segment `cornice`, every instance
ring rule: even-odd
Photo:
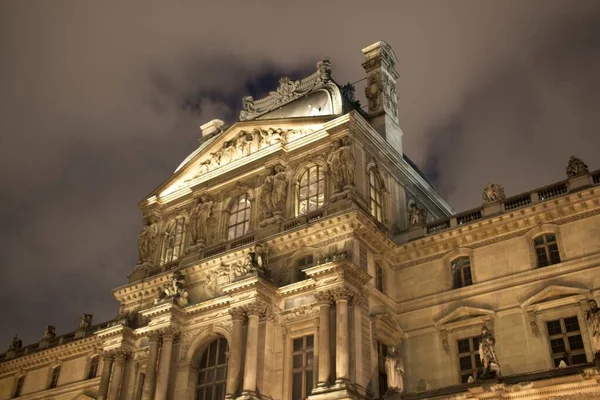
[[[57,359],[62,360],[79,355],[83,355],[99,348],[102,344],[101,340],[95,336],[90,336],[68,343],[60,345],[33,353],[7,360],[0,363],[0,377],[17,371],[21,369],[29,369],[41,366],[53,362]]]

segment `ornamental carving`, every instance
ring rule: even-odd
[[[157,304],[170,301],[182,307],[187,306],[188,302],[188,293],[185,287],[185,279],[183,275],[179,271],[175,271],[171,276],[166,284],[162,288],[159,297],[155,299],[154,304]]]
[[[22,340],[15,334],[11,343],[9,347],[9,351],[13,350],[17,350],[22,348]]]
[[[86,329],[90,327],[92,322],[93,316],[92,314],[82,314],[80,318],[79,329]]]
[[[427,209],[423,207],[419,207],[415,199],[411,199],[409,202],[409,223],[410,227],[415,227],[422,226],[426,223],[427,217]]]
[[[506,198],[503,187],[497,184],[490,183],[485,186],[483,191],[482,198],[483,202],[486,203],[496,202],[502,200]]]
[[[331,149],[327,158],[327,162],[334,188],[334,193],[341,193],[342,191],[350,189],[354,187],[354,182],[356,162],[351,142],[349,137],[345,136],[344,138],[339,138],[334,140],[331,146]]]
[[[351,290],[347,288],[343,287],[339,287],[331,290],[331,295],[334,301],[338,301],[343,300],[350,301],[355,295],[355,293]]]
[[[333,303],[333,298],[330,292],[324,291],[320,292],[315,292],[314,296],[319,304],[325,304],[325,305]]]
[[[586,320],[589,326],[592,337],[592,342],[594,347],[593,351],[595,355],[595,360],[600,360],[600,308],[599,308],[596,300],[590,299],[588,302],[589,309],[586,312]]]
[[[55,333],[55,326],[49,325],[48,324],[45,328],[42,339],[44,341],[48,341],[54,338],[55,338],[56,334]]]
[[[317,63],[317,70],[310,76],[301,80],[294,81],[287,77],[282,77],[279,81],[278,88],[274,91],[270,92],[268,96],[262,99],[254,100],[252,96],[246,96],[242,98],[242,110],[240,113],[240,121],[245,121],[252,120],[268,112],[280,107],[309,93],[323,87],[331,82],[331,64],[328,58]]]
[[[235,308],[230,308],[228,311],[231,316],[232,320],[242,320],[246,317],[246,312],[243,308],[239,307],[233,307]]]
[[[583,175],[590,173],[589,172],[588,166],[580,159],[576,157],[572,156],[569,159],[568,164],[566,168],[566,173],[569,178],[571,178]]]

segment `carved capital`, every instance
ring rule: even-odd
[[[125,362],[131,355],[131,351],[122,349],[119,349],[114,351],[115,355],[115,361],[118,362]]]
[[[166,340],[172,340],[179,334],[178,330],[172,327],[168,327],[166,328],[165,328],[160,331],[163,341]]]
[[[331,291],[331,295],[332,295],[334,301],[336,302],[345,300],[346,301],[350,301],[355,295],[355,293],[349,289],[344,287],[339,287],[341,288],[336,288]]]
[[[248,316],[260,316],[258,317],[264,316],[265,313],[267,309],[267,305],[261,302],[256,302],[254,303],[249,304],[245,307]]]
[[[236,307],[229,309],[229,311],[228,311],[233,321],[234,320],[242,320],[244,319],[246,315],[246,311],[242,308],[240,307]]]
[[[103,360],[105,363],[114,361],[115,357],[115,352],[113,351],[104,351],[103,356]]]
[[[323,291],[325,292],[316,292],[314,295],[319,305],[329,305],[333,302],[333,298],[330,292]]]
[[[148,337],[150,343],[155,342],[159,342],[161,338],[160,332],[156,331],[152,331],[147,333],[147,337]]]

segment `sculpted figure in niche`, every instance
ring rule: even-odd
[[[268,218],[273,216],[271,201],[274,189],[274,181],[276,172],[273,166],[268,169],[269,173],[266,177],[261,187],[260,204],[263,218]]]
[[[484,203],[488,203],[497,201],[505,199],[505,195],[503,187],[497,184],[487,184],[484,189],[482,197]]]
[[[191,242],[195,244],[206,241],[208,232],[208,225],[209,219],[212,215],[213,206],[213,202],[207,194],[202,194],[196,201],[190,216],[190,224]]]
[[[269,168],[269,172],[261,188],[260,204],[263,215],[263,218],[269,218],[275,215],[281,215],[284,213],[287,194],[287,187],[288,183],[285,172],[285,167],[281,165],[277,165],[277,166]]]
[[[355,172],[356,164],[356,160],[350,140],[351,139],[347,136],[342,139],[341,156],[340,156],[342,165],[343,183],[345,188],[347,187],[354,186]]]
[[[149,218],[145,220],[145,224],[139,236],[138,246],[139,256],[139,264],[146,262],[151,261],[151,259],[157,244],[157,224]]]
[[[483,370],[482,378],[497,375],[495,376],[500,376],[500,365],[495,352],[495,339],[491,331],[485,326],[482,327],[482,332],[479,343],[479,353],[481,361],[483,365],[484,372]]]
[[[419,208],[415,201],[411,201],[409,207],[409,223],[411,227],[420,226],[426,223],[427,211],[425,208]]]
[[[161,293],[157,299],[155,299],[155,304],[157,304],[164,300],[170,300],[174,302],[180,306],[186,306],[188,302],[188,294],[185,288],[185,279],[179,271],[175,271],[169,280],[162,289]]]
[[[576,157],[572,156],[569,159],[567,168],[566,169],[567,176],[571,178],[589,173],[588,166],[580,159]]]
[[[21,348],[22,348],[22,340],[18,338],[18,336],[19,335],[15,334],[12,341],[11,345],[9,346],[9,350],[17,350]]]
[[[334,193],[340,193],[343,189],[343,175],[341,170],[342,166],[341,155],[340,149],[342,146],[342,141],[339,139],[337,139],[332,142],[330,152],[327,158],[327,162],[329,167],[330,174],[334,185]]]
[[[594,348],[595,359],[600,361],[600,308],[599,308],[596,300],[592,299],[588,301],[589,308],[586,314],[586,321],[588,322],[592,336],[592,341]]]
[[[388,354],[385,359],[385,367],[387,378],[388,392],[404,392],[403,380],[404,368],[403,362],[395,346],[390,346],[388,349]]]
[[[92,314],[82,314],[82,316],[80,318],[79,329],[85,329],[90,327],[92,322],[93,316]]]

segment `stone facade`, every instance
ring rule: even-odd
[[[363,113],[332,79],[329,60],[318,62],[315,73],[301,81],[280,80],[279,87],[265,99],[244,98],[241,121],[229,126],[218,120],[203,125],[199,146],[160,187],[140,203],[144,224],[139,236],[139,258],[126,284],[112,292],[121,305],[117,319],[94,326],[86,313],[75,332],[57,337],[49,326],[39,343],[25,346],[16,338],[0,359],[0,398],[136,400],[255,399],[498,399],[575,399],[600,398],[599,366],[594,361],[600,340],[600,313],[590,300],[600,298],[600,173],[569,165],[567,180],[507,199],[501,185],[487,185],[480,208],[457,215],[402,152],[396,100],[397,58],[387,43],[379,42],[364,49],[369,111]]]

